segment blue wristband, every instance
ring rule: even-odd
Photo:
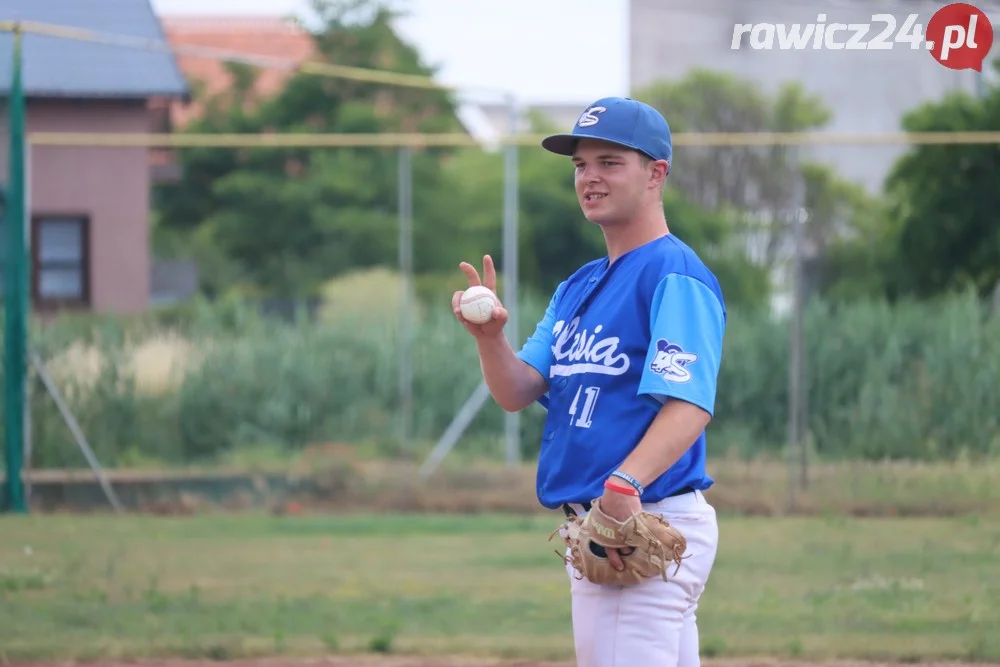
[[[644,493],[644,487],[640,482],[633,477],[619,470],[617,470],[611,473],[611,477],[618,477],[634,487],[640,496]]]

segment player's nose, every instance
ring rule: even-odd
[[[596,183],[600,180],[596,169],[594,169],[588,166],[584,166],[577,171],[577,182],[583,185],[591,185]]]

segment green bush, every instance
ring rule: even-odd
[[[143,460],[185,463],[209,461],[242,448],[264,446],[294,450],[312,442],[393,442],[399,430],[399,333],[391,323],[341,317],[315,324],[264,319],[244,303],[230,302],[212,307],[203,303],[139,318],[72,318],[32,330],[32,346],[47,363],[95,452],[106,466]],[[1000,317],[993,316],[971,296],[957,296],[936,302],[899,304],[863,303],[835,307],[813,302],[805,316],[809,424],[813,445],[823,458],[879,458],[944,459],[1000,453]],[[766,314],[731,311],[714,424],[710,428],[710,448],[720,453],[737,434],[748,453],[782,449],[787,432],[789,323]],[[474,344],[454,321],[447,304],[423,307],[412,331],[414,437],[426,443],[438,439],[481,379]],[[83,466],[83,459],[53,402],[33,373],[30,385],[34,466]],[[190,344],[187,366],[178,369],[180,379],[162,391],[148,389],[150,371],[136,361],[135,350],[172,332]],[[499,442],[503,433],[503,412],[490,400],[465,435],[475,442]],[[82,342],[99,352],[90,373],[59,373],[72,346]],[[531,406],[522,417],[523,442],[529,455],[536,451],[545,413],[539,406]],[[534,297],[521,306],[521,338],[530,333],[546,302]]]
[[[970,295],[959,295],[932,302],[890,304],[869,302],[836,307],[820,302],[811,303],[804,316],[805,358],[809,427],[815,448],[825,457],[938,459],[1000,452],[1000,317]],[[780,447],[785,440],[788,414],[789,324],[758,314],[731,313],[720,381],[716,426],[734,426],[752,434],[760,447]]]

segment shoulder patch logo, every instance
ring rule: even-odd
[[[651,371],[660,375],[666,380],[672,382],[685,383],[691,380],[691,374],[687,367],[698,359],[697,354],[686,352],[678,345],[670,342],[665,339],[659,339],[656,344],[656,353],[649,367]]]
[[[580,117],[578,121],[578,127],[587,127],[595,125],[599,122],[598,114],[605,112],[606,108],[602,106],[595,106],[586,110]]]

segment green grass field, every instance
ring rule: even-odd
[[[566,576],[548,536],[559,516],[418,516],[342,517],[202,516],[187,518],[34,515],[0,520],[0,661],[52,658],[108,658],[162,656],[228,658],[265,654],[305,655],[344,653],[474,654],[515,658],[568,659],[572,653]],[[700,613],[704,656],[839,658],[1000,660],[1000,519],[723,518],[720,556]]]

